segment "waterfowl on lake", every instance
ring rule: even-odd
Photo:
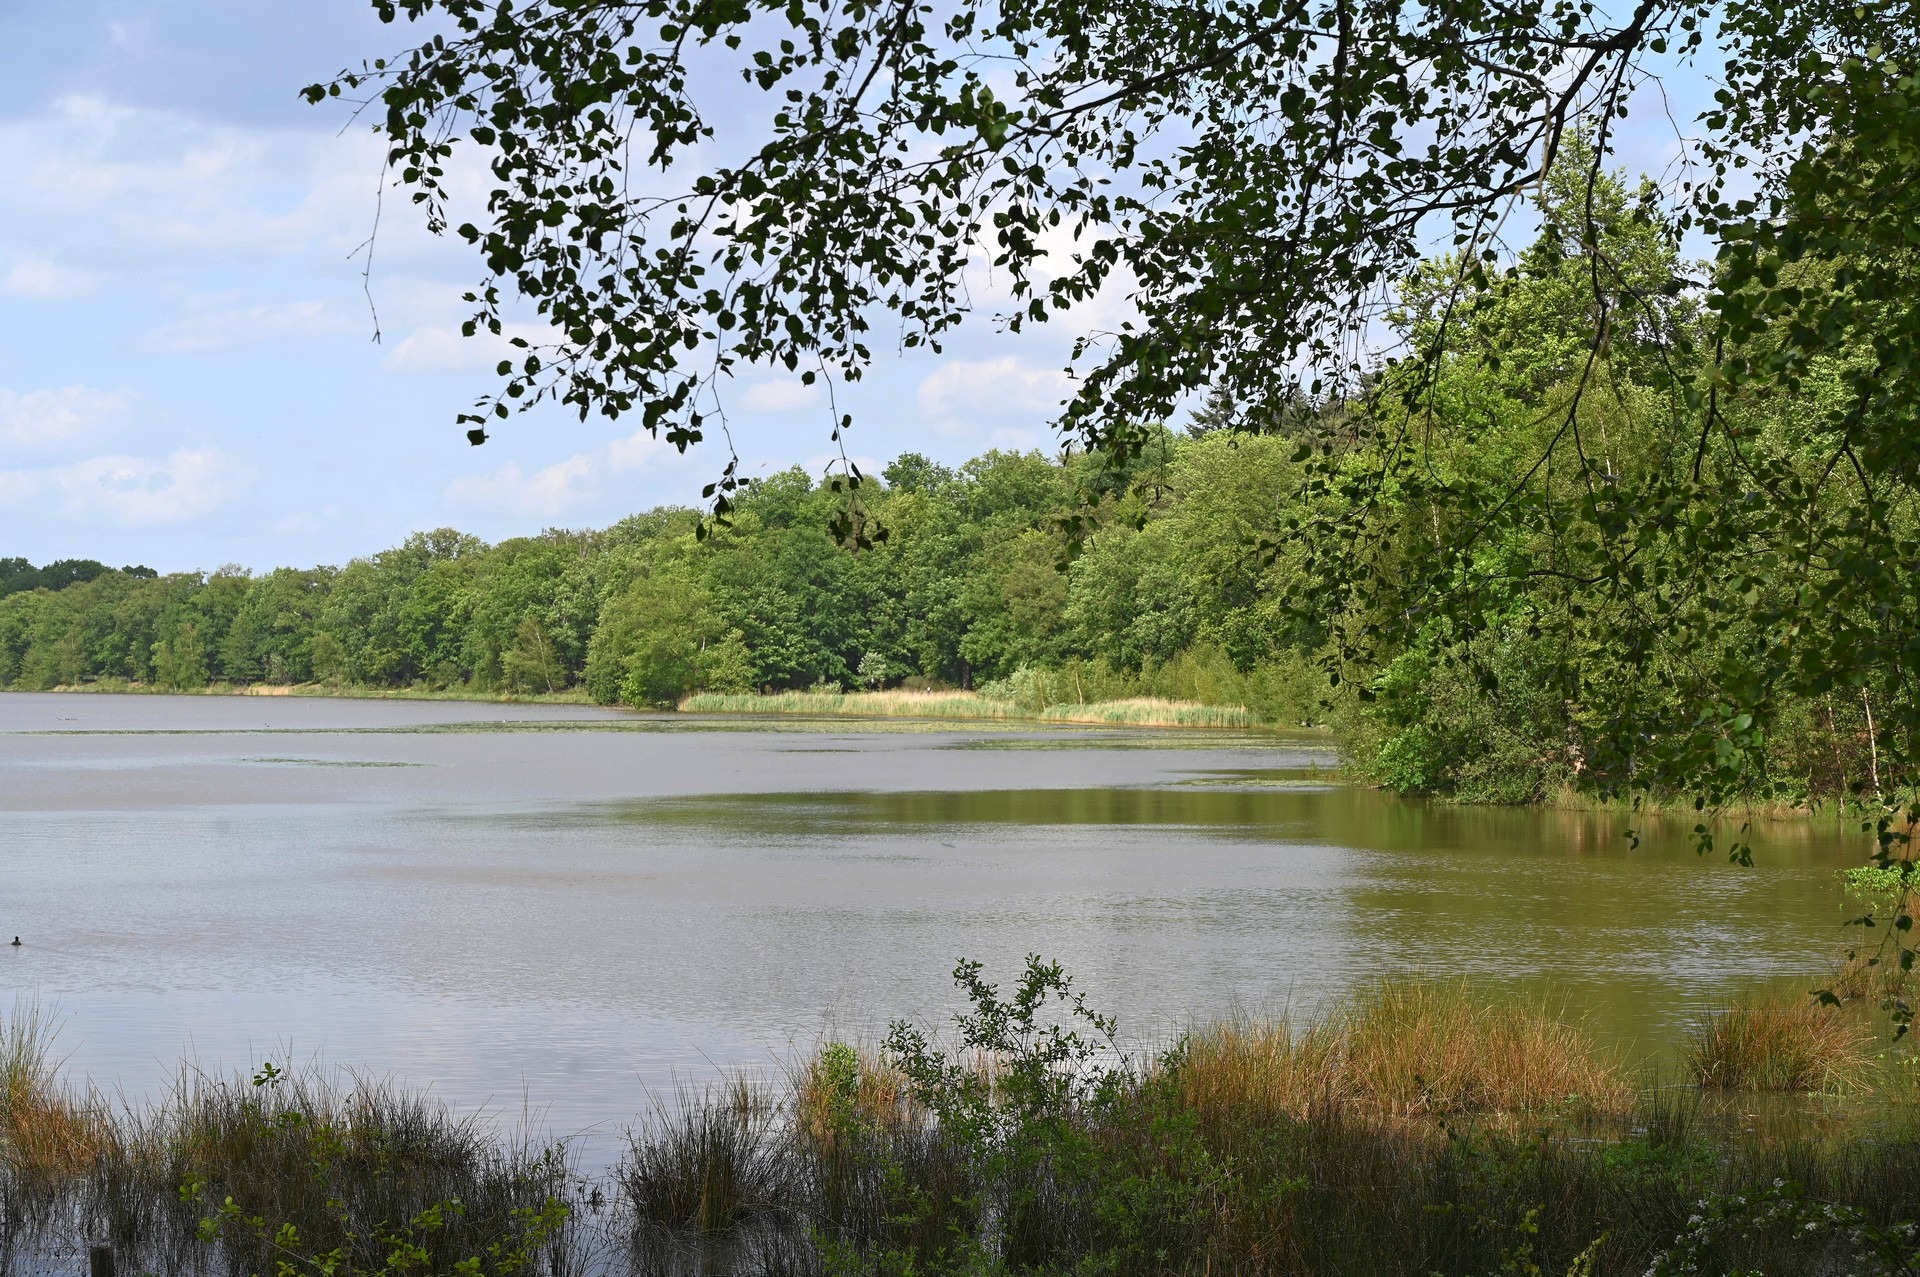
[[[10,947],[19,947],[22,943],[20,938],[17,934],[11,942]]]

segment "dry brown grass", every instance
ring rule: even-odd
[[[827,1044],[802,1065],[793,1080],[793,1110],[796,1130],[805,1141],[818,1148],[829,1149],[842,1137],[855,1130],[891,1132],[924,1116],[913,1102],[904,1075],[872,1049],[836,1042]]]
[[[1516,1002],[1493,1002],[1474,997],[1464,985],[1388,979],[1358,999],[1342,1018],[1343,1074],[1354,1096],[1396,1115],[1523,1112],[1556,1109],[1620,1113],[1630,1106],[1632,1094],[1615,1061],[1601,1058],[1588,1034],[1538,1006]]]
[[[1268,1124],[1280,1117],[1303,1121],[1347,1099],[1340,1067],[1340,1042],[1334,1033],[1319,1027],[1296,1036],[1285,1023],[1238,1020],[1219,1024],[1188,1039],[1178,1072],[1182,1101],[1209,1130],[1247,1121]]]
[[[1728,1089],[1835,1093],[1862,1089],[1869,1084],[1873,1070],[1870,1035],[1840,1011],[1801,995],[1747,1000],[1711,1014],[1700,1026],[1686,1052],[1687,1067],[1699,1085]]]
[[[0,1163],[18,1174],[42,1180],[78,1174],[91,1167],[112,1147],[116,1132],[99,1097],[77,1094],[59,1078],[59,1061],[53,1054],[54,1029],[50,1018],[33,1002],[19,1001],[10,1016],[0,1017]]]
[[[1915,971],[1903,970],[1891,955],[1876,952],[1854,954],[1835,962],[1826,987],[1843,1003],[1863,1002],[1878,1005],[1893,999],[1911,999],[1915,984]]]
[[[1601,1057],[1586,1033],[1537,1007],[1477,1000],[1463,986],[1386,980],[1327,1023],[1296,1033],[1283,1023],[1230,1022],[1190,1038],[1179,1070],[1183,1098],[1204,1123],[1214,1127],[1233,1121],[1269,1121],[1282,1116],[1301,1121],[1333,1111],[1401,1118],[1464,1114],[1505,1114],[1538,1112],[1623,1113],[1631,1106],[1632,1092],[1615,1061]]]

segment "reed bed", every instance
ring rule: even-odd
[[[1487,999],[1458,983],[1384,980],[1315,1024],[1236,1020],[1196,1030],[1167,1052],[1121,1067],[1065,1109],[1032,1113],[1009,1126],[944,1125],[955,1096],[930,1094],[890,1054],[835,1042],[798,1066],[785,1099],[781,1169],[756,1212],[740,1217],[731,1268],[704,1250],[699,1271],[751,1273],[1304,1274],[1645,1273],[1665,1258],[1704,1271],[1873,1272],[1875,1251],[1920,1214],[1920,1140],[1900,1101],[1858,1101],[1861,1122],[1755,1125],[1747,1109],[1709,1102],[1721,1089],[1635,1085],[1583,1029],[1543,1004]],[[962,1045],[948,1056],[937,1090],[975,1079],[992,1094],[1020,1065]],[[645,1236],[686,1212],[654,1213],[638,1195],[629,1204]],[[659,1157],[687,1143],[664,1127],[634,1134]]]
[[[604,1176],[581,1176],[558,1150],[515,1138],[381,1079],[295,1068],[227,1078],[189,1071],[158,1105],[117,1110],[61,1084],[48,1019],[25,1007],[0,1026],[0,1273],[80,1271],[84,1241],[110,1239],[127,1272],[218,1275],[320,1273],[356,1277],[465,1273],[481,1277],[900,1277],[1263,1274],[1644,1274],[1664,1261],[1700,1272],[1898,1272],[1920,1234],[1900,1231],[1920,1216],[1920,1129],[1909,1105],[1855,1091],[1850,1125],[1762,1126],[1747,1119],[1754,1101],[1718,1104],[1727,1087],[1775,1085],[1801,1048],[1774,1027],[1743,1048],[1749,1066],[1706,1085],[1636,1086],[1581,1028],[1546,1004],[1490,999],[1459,983],[1382,981],[1311,1024],[1243,1019],[1200,1028],[1149,1058],[1125,1059],[1063,1047],[1041,1027],[995,1052],[963,1037],[928,1062],[890,1038],[884,1049],[829,1042],[770,1084],[735,1078],[658,1097],[630,1130],[624,1154]],[[1765,1024],[1803,1024],[1795,1008],[1781,1003]],[[1033,1087],[1064,1069],[1072,1085]]]
[[[1244,706],[1220,706],[1147,697],[1108,701],[1049,705],[1034,712],[1016,702],[963,691],[897,691],[859,692],[787,692],[764,695],[701,693],[684,698],[678,708],[684,712],[931,718],[936,719],[1055,722],[1076,724],[1186,728],[1250,728],[1262,725],[1260,717]]]
[[[220,1078],[184,1068],[170,1094],[148,1107],[114,1106],[95,1093],[75,1090],[60,1078],[51,1017],[23,1003],[0,1023],[0,1273],[75,1270],[88,1243],[109,1242],[127,1271],[176,1274],[307,1273],[356,1274],[453,1273],[462,1261],[483,1261],[476,1274],[505,1273],[537,1251],[543,1263],[565,1250],[557,1204],[566,1190],[567,1168],[559,1150],[510,1139],[474,1117],[456,1117],[438,1102],[387,1081],[348,1074],[267,1066],[251,1077]]]
[[[1121,700],[1080,704],[1058,704],[1041,709],[1037,717],[1043,721],[1152,727],[1239,729],[1261,726],[1264,720],[1244,706],[1211,705],[1150,697],[1139,697]]]
[[[901,690],[865,692],[788,692],[765,694],[698,693],[681,700],[679,708],[682,712],[779,714],[997,720],[1030,717],[1011,702],[988,699],[970,691],[922,692]]]
[[[1316,1114],[1335,1111],[1402,1118],[1541,1113],[1620,1116],[1632,1108],[1633,1090],[1615,1060],[1598,1053],[1589,1035],[1539,1006],[1475,998],[1464,985],[1384,980],[1328,1021],[1296,1031],[1281,1023],[1241,1021],[1214,1026],[1191,1037],[1183,1047],[1179,1071],[1187,1104],[1197,1112],[1232,1114],[1236,1120],[1309,1120]]]

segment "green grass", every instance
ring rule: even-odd
[[[702,693],[684,699],[678,708],[684,712],[899,717],[969,720],[1002,720],[1147,727],[1246,729],[1262,725],[1259,717],[1241,706],[1214,706],[1155,698],[1138,698],[1082,704],[1060,704],[1029,712],[1015,702],[964,691],[925,692],[877,691],[836,693],[788,692],[765,695]]]

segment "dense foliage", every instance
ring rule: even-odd
[[[59,590],[69,585],[91,580],[110,570],[106,564],[90,559],[58,560],[36,568],[27,559],[19,557],[0,558],[0,596],[40,588]],[[152,577],[157,575],[152,569],[141,566],[128,566],[120,569],[123,574],[139,577]]]
[[[261,682],[536,693],[582,688],[598,701],[669,707],[690,691],[895,686],[914,679],[964,687],[1040,669],[1077,671],[1090,700],[1161,681],[1192,699],[1255,702],[1281,718],[1317,712],[1298,653],[1303,639],[1273,617],[1275,566],[1260,561],[1257,538],[1277,533],[1278,496],[1291,486],[1286,444],[1165,437],[1128,486],[1095,462],[994,452],[953,471],[910,453],[889,466],[864,515],[889,534],[867,550],[849,551],[829,532],[842,498],[795,469],[752,484],[731,527],[702,540],[693,511],[658,509],[597,532],[552,531],[491,546],[448,529],[415,535],[398,547],[340,567],[140,577],[113,571],[62,589],[25,591],[0,601],[0,685],[26,689],[116,679],[180,689]],[[1110,524],[1069,568],[1062,517],[1093,501]]]

